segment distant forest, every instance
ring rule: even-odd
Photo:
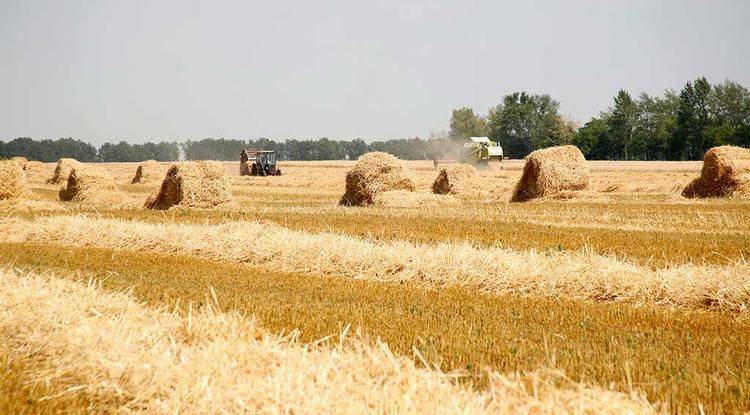
[[[220,160],[237,160],[242,148],[276,150],[280,160],[320,160],[355,159],[368,151],[384,151],[403,159],[425,159],[455,156],[455,151],[469,136],[487,136],[501,145],[507,157],[521,158],[534,150],[556,145],[571,144],[578,146],[588,159],[613,160],[698,160],[711,147],[727,144],[750,147],[750,91],[744,86],[729,79],[712,86],[704,77],[685,83],[680,91],[666,90],[661,97],[642,93],[635,98],[627,91],[621,89],[613,99],[611,106],[581,126],[560,114],[558,101],[546,94],[540,95],[518,92],[507,95],[485,115],[476,114],[472,108],[459,108],[452,111],[449,132],[434,134],[428,139],[414,138],[393,139],[368,143],[360,138],[349,140],[333,140],[329,139],[276,141],[264,138],[255,140],[219,139],[209,138],[181,142],[163,141],[156,143],[130,144],[125,141],[104,144],[98,148],[79,139],[69,138],[35,140],[24,137],[0,143],[0,158],[23,156],[35,160],[51,162],[61,157],[70,157],[87,162],[132,162],[150,159],[162,161],[209,159]]]

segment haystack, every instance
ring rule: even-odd
[[[559,192],[584,190],[589,187],[589,170],[584,156],[576,146],[568,145],[549,148],[535,151],[526,156],[522,176],[516,185],[511,201],[519,202],[545,196],[551,196]]]
[[[26,157],[20,156],[15,156],[10,159],[10,160],[15,162],[19,164],[25,171],[26,164],[28,163],[28,159]]]
[[[720,146],[709,149],[704,157],[701,175],[686,186],[681,194],[688,198],[701,197],[726,197],[750,195],[750,149],[731,146]]]
[[[194,161],[177,163],[169,168],[158,192],[150,196],[144,206],[151,209],[166,209],[177,205],[189,207],[206,208],[228,203],[234,201],[231,191],[229,178],[225,174],[223,166],[219,162],[211,161]]]
[[[105,171],[95,166],[85,165],[80,163],[73,167],[67,179],[66,184],[62,187],[58,193],[59,199],[63,201],[101,201],[109,198],[112,194],[117,192],[117,187],[113,178]]]
[[[47,184],[57,184],[65,182],[70,174],[73,168],[82,164],[76,160],[71,158],[60,158],[57,163],[52,177],[46,181]]]
[[[442,169],[433,183],[432,188],[432,192],[436,194],[457,194],[465,192],[470,186],[471,179],[476,175],[476,171],[473,166],[465,164],[457,164]]]
[[[372,204],[376,195],[391,190],[402,190],[413,192],[416,188],[404,163],[389,154],[381,152],[371,152],[363,155],[346,175],[346,190],[340,201],[340,205],[353,206],[358,206]]]
[[[438,195],[431,193],[416,192],[405,190],[393,190],[377,194],[373,199],[373,205],[376,206],[394,208],[427,208],[431,207],[456,205],[460,203],[458,199],[450,195]]]
[[[152,182],[162,180],[166,171],[156,160],[148,160],[139,164],[131,181],[131,184]]]
[[[44,165],[42,162],[38,161],[27,161],[24,165],[23,167],[25,171],[29,172],[43,169]]]
[[[0,200],[15,199],[24,196],[28,191],[26,176],[25,172],[21,164],[14,160],[4,160],[0,162]]]

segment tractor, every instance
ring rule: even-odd
[[[251,150],[243,149],[241,156],[240,175],[243,176],[247,175],[254,176],[281,176],[281,169],[277,168],[275,151],[271,150]],[[253,163],[249,165],[250,161]]]

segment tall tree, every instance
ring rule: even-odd
[[[675,133],[672,138],[670,148],[672,157],[679,159],[699,159],[708,148],[713,144],[706,140],[705,131],[710,125],[710,121],[708,109],[708,98],[711,91],[711,86],[705,78],[701,77],[692,82],[688,82],[680,93],[680,100],[677,117],[677,123]]]
[[[568,138],[562,134],[560,126],[563,122],[558,112],[559,108],[559,103],[548,95],[530,95],[525,92],[516,92],[504,97],[502,103],[491,109],[488,118],[489,137],[503,146],[505,154],[514,158],[521,158],[533,150],[561,144]]]
[[[465,107],[463,108],[455,109],[453,110],[450,122],[450,138],[454,140],[460,141],[473,136],[485,136],[487,132],[486,120],[482,117],[478,115],[475,115],[473,109]]]
[[[611,115],[608,120],[608,124],[611,136],[610,140],[617,152],[616,158],[624,157],[627,161],[629,157],[628,152],[632,141],[636,122],[637,112],[637,108],[635,103],[629,93],[624,90],[620,90],[614,99],[614,106],[611,112]]]

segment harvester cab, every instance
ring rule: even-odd
[[[502,162],[503,158],[503,149],[487,137],[469,137],[469,141],[465,143],[462,149],[462,162],[478,166],[486,166],[492,161]]]
[[[277,168],[275,151],[271,150],[251,150],[243,149],[241,156],[240,175],[261,176],[281,176],[281,169]]]

